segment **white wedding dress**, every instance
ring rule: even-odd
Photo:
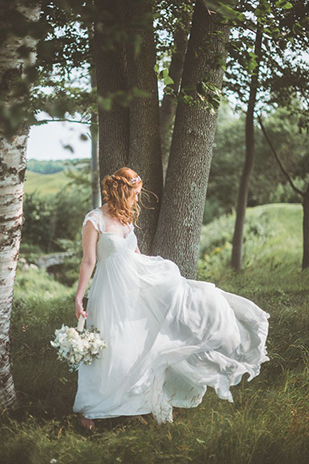
[[[178,266],[170,260],[160,257],[136,253],[137,241],[133,224],[129,233],[124,237],[119,234],[104,231],[104,214],[99,207],[90,211],[85,217],[83,227],[90,220],[99,233],[96,269],[88,296],[86,328],[92,325],[98,328],[107,345],[91,365],[81,364],[78,371],[78,386],[72,412],[79,412],[90,419],[152,413],[158,423],[173,422],[173,407],[192,408],[200,404],[208,386],[213,387],[219,398],[234,402],[229,387],[239,383],[244,373],[249,373],[248,382],[259,374],[261,362],[269,361],[266,348],[269,315],[248,299],[219,289],[212,283],[187,279],[181,275]]]

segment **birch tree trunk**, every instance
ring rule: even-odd
[[[217,87],[221,88],[224,73],[222,67],[216,66],[216,57],[221,56],[223,60],[226,54],[225,47],[229,34],[229,28],[225,25],[220,24],[217,17],[212,18],[207,8],[201,0],[197,0],[195,5],[189,42],[185,60],[181,89],[186,91],[196,102],[200,100],[200,104],[189,105],[180,100],[177,107],[171,150],[158,225],[152,249],[152,254],[158,254],[177,263],[182,274],[188,278],[195,278],[197,269],[198,256],[201,227],[212,155],[212,148],[216,127],[217,111],[212,114],[203,103],[203,99],[199,96],[198,91],[205,77]]]
[[[2,410],[14,405],[17,399],[13,379],[10,368],[10,323],[17,262],[20,246],[23,217],[23,205],[24,183],[26,168],[26,148],[29,128],[26,122],[18,127],[14,136],[6,138],[1,128],[0,137],[0,150],[1,154],[0,163],[0,404]],[[14,104],[23,102],[23,96],[16,92],[16,84],[19,78],[23,77],[24,67],[34,64],[36,40],[29,36],[25,37],[19,37],[14,35],[12,28],[1,45],[0,52],[0,78],[1,100],[8,113]],[[39,19],[40,11],[40,2],[27,3],[20,1],[13,4],[2,6],[2,13],[8,8],[18,15],[31,22],[35,22]],[[19,58],[18,49],[25,44],[31,51],[27,59]],[[5,22],[5,13],[1,20],[1,29],[7,29]]]

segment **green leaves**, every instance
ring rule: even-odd
[[[220,6],[217,11],[219,13],[226,19],[230,21],[233,21],[240,22],[245,20],[245,18],[244,14],[240,12],[235,10],[228,5],[222,2],[220,5]]]
[[[215,111],[219,108],[222,94],[221,90],[213,83],[206,80],[204,80],[197,84],[197,93],[200,99],[204,104],[205,108],[212,114],[215,114]]]
[[[134,39],[134,51],[135,55],[138,55],[140,51],[143,40],[142,36],[139,34],[135,34]]]
[[[113,101],[124,107],[128,107],[132,101],[136,98],[151,98],[151,93],[143,89],[137,87],[133,87],[125,91],[118,91],[110,93],[106,96],[98,96],[98,104],[101,110],[108,111],[112,109]]]
[[[158,66],[157,62],[153,68],[157,75],[158,79],[163,80],[164,85],[167,86],[173,84],[175,84],[174,83],[173,79],[169,76],[169,72],[167,68],[163,68],[160,72],[159,69],[159,64]]]
[[[131,90],[132,96],[135,97],[146,98],[150,98],[152,93],[145,90],[135,87],[134,86]]]
[[[62,145],[64,149],[70,151],[73,155],[74,151],[73,147],[69,144],[64,145],[64,144]]]
[[[293,8],[293,6],[289,1],[283,0],[277,0],[275,3],[275,7],[285,9],[289,9]]]
[[[208,0],[204,1],[205,5],[209,10],[213,10],[216,14],[221,16],[224,20],[230,23],[237,23],[245,21],[245,17],[243,13],[237,10],[237,0]]]
[[[256,68],[258,64],[257,60],[258,56],[253,52],[249,52],[248,55],[249,55],[249,59],[247,63],[247,68],[250,73],[252,73]]]
[[[168,75],[165,79],[164,77],[164,84],[167,85],[174,84],[174,83],[173,79],[169,76]]]
[[[222,94],[221,90],[212,82],[210,82],[209,78],[209,74],[204,79],[196,84],[196,86],[187,86],[182,88],[180,94],[177,98],[184,103],[190,106],[200,105],[200,106],[211,114],[215,114],[220,105]]]
[[[109,111],[111,109],[112,105],[112,101],[111,97],[106,97],[98,96],[98,104],[101,109],[105,111]]]

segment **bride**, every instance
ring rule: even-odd
[[[140,252],[134,230],[140,209],[138,199],[143,183],[138,174],[125,166],[102,180],[104,205],[86,213],[82,227],[82,242],[83,252],[78,287],[75,300],[77,319],[81,315],[86,318],[86,327],[93,325],[98,328],[107,345],[98,359],[89,365],[81,364],[78,371],[78,386],[72,411],[79,414],[80,423],[90,429],[94,429],[94,419],[124,416],[134,416],[143,421],[142,415],[151,413],[158,423],[173,422],[173,407],[192,408],[200,404],[208,386],[213,387],[219,398],[234,402],[229,387],[239,384],[244,373],[249,373],[248,382],[259,374],[261,363],[269,361],[266,348],[269,315],[248,299],[219,289],[213,283],[188,279],[182,276],[178,267],[173,261],[157,256],[148,256]],[[95,273],[88,295],[87,311],[83,309],[82,301],[90,278],[96,265]]]

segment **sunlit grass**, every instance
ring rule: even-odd
[[[236,273],[229,265],[231,257],[233,231],[235,219],[235,214],[222,217],[202,228],[200,247],[199,276],[200,280],[210,280],[228,291],[237,291],[245,288],[247,292],[257,293],[261,290],[265,291],[291,292],[295,294],[307,292],[309,287],[309,269],[301,271],[302,257],[302,206],[298,204],[269,204],[246,209],[245,237],[243,251],[243,261],[242,272]]]
[[[28,301],[32,299],[39,299],[40,303],[43,307],[47,304],[47,300],[56,296],[59,297],[63,297],[71,293],[71,289],[56,281],[46,270],[31,268],[25,269],[22,267],[18,267],[16,273],[16,277],[14,291],[14,298],[16,302],[21,301]]]
[[[61,171],[56,173],[50,174],[42,174],[27,170],[24,188],[26,194],[32,193],[36,190],[42,195],[50,195],[55,194],[65,186],[70,180],[65,174],[65,171]]]

